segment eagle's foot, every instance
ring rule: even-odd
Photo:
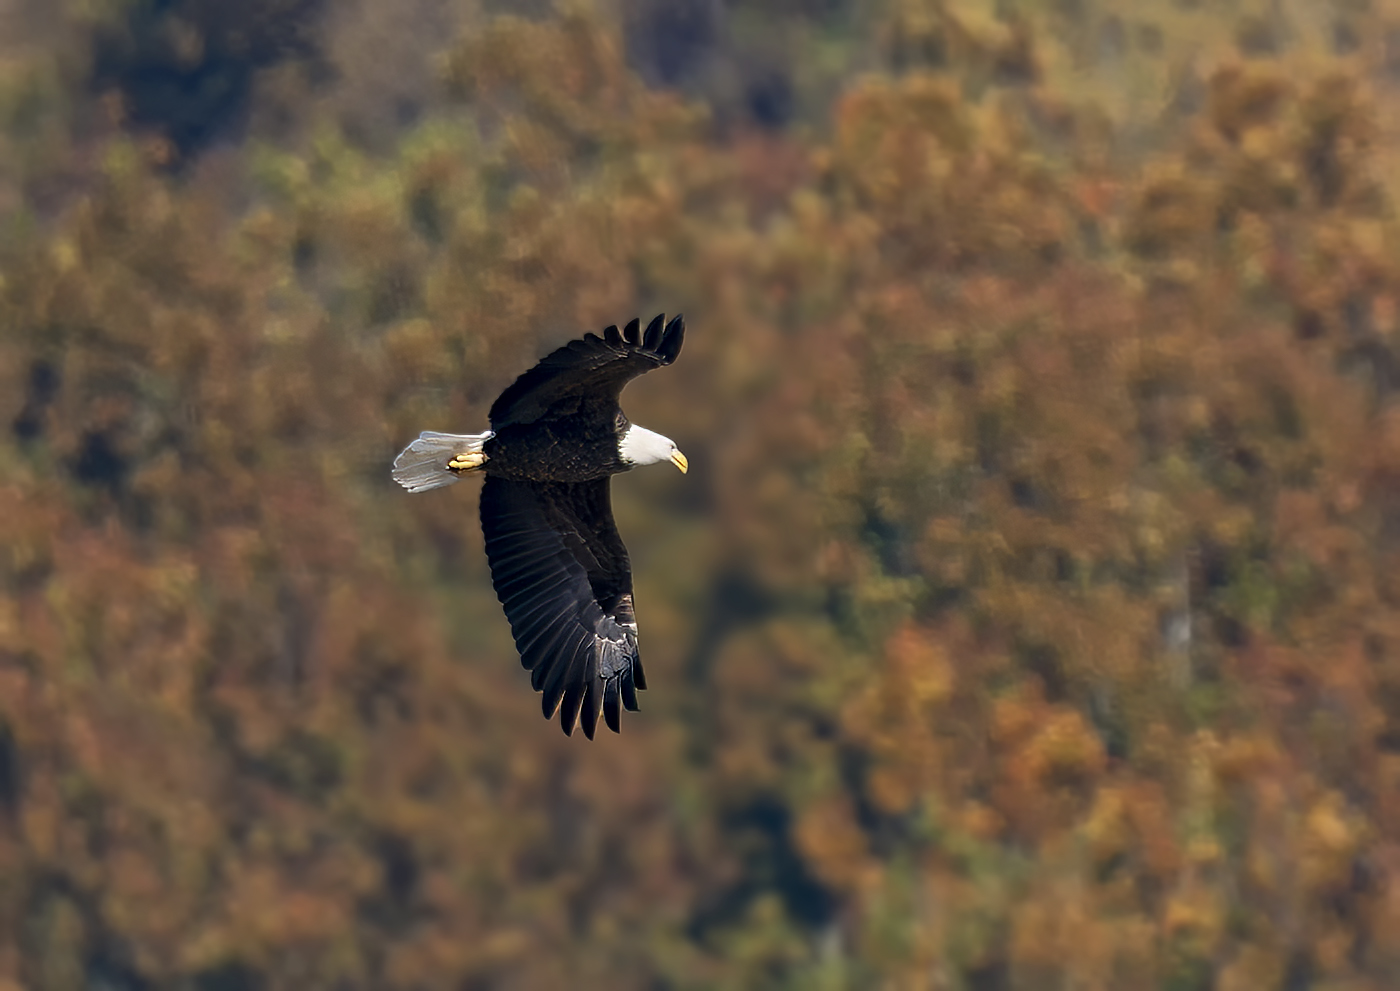
[[[480,451],[469,451],[457,454],[448,463],[447,467],[454,471],[467,471],[479,468],[488,460],[487,455]]]

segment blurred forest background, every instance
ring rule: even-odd
[[[0,0],[0,989],[856,989],[1382,989],[1400,984],[1400,0],[617,0],[595,4],[461,0]],[[694,470],[637,472],[613,483],[618,522],[632,551],[650,689],[619,737],[572,741],[542,720],[488,582],[472,484],[413,498],[390,483],[388,461],[419,429],[480,430],[495,394],[541,354],[579,332],[660,311],[685,311],[692,332],[679,364],[630,387],[627,412],[679,441]]]

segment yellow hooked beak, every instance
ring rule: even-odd
[[[678,450],[671,454],[670,461],[683,473],[688,472],[688,459]]]

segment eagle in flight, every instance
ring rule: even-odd
[[[496,400],[489,411],[490,430],[481,434],[421,433],[394,461],[392,477],[412,493],[453,484],[468,473],[485,475],[480,497],[480,517],[493,584],[534,689],[543,693],[542,708],[546,720],[558,712],[566,735],[580,723],[591,741],[601,714],[612,731],[619,732],[621,708],[637,711],[637,691],[647,686],[640,660],[629,557],[615,525],[610,504],[610,476],[639,466],[668,460],[684,473],[689,462],[671,439],[630,422],[619,407],[620,390],[634,377],[676,361],[685,332],[683,316],[658,316],[643,330],[635,319],[620,331],[615,325],[556,349],[515,380]]]

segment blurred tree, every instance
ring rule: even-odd
[[[4,9],[25,38],[64,38],[63,55],[12,41],[0,78],[0,661],[0,988],[1117,987],[1390,987],[1400,980],[1400,452],[1394,44],[1400,10],[1384,2],[1333,7],[901,0],[869,13],[843,3],[573,6],[489,18],[473,3],[422,3],[410,18],[370,0],[332,11],[294,1],[229,10],[188,3]],[[696,469],[684,480],[636,476],[617,485],[617,512],[633,553],[652,691],[625,735],[583,748],[542,729],[488,585],[470,491],[407,500],[387,482],[386,460],[414,429],[468,429],[511,376],[568,335],[655,309],[686,310],[695,330],[674,376],[629,390],[628,413],[677,437]]]
[[[322,6],[320,0],[261,0],[235,5],[206,0],[122,0],[93,23],[90,87],[97,93],[115,89],[133,126],[154,131],[169,141],[181,159],[194,154],[220,138],[233,139],[247,116],[255,72],[284,59],[310,60],[316,56],[316,18]]]

